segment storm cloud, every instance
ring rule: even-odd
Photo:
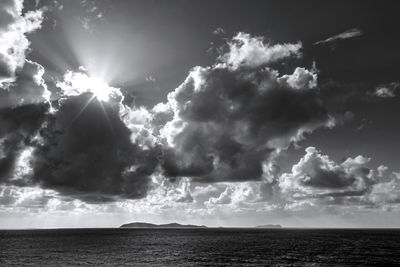
[[[143,149],[131,142],[131,132],[121,120],[119,114],[119,102],[113,101],[105,103],[93,98],[92,93],[83,93],[83,94],[62,99],[58,111],[50,117],[46,126],[41,129],[41,135],[42,141],[35,151],[32,160],[34,172],[34,182],[46,188],[50,188],[71,196],[89,201],[109,201],[119,197],[126,198],[142,198],[146,195],[150,180],[149,176],[152,174],[158,163],[156,149]]]
[[[48,104],[31,104],[13,108],[9,107],[0,109],[0,181],[4,183],[17,183],[23,185],[30,183],[26,181],[25,182],[24,177],[17,177],[14,179],[13,173],[16,167],[16,162],[18,158],[24,150],[35,145],[35,139],[41,126],[46,121],[46,113],[48,109]]]

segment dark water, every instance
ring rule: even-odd
[[[289,229],[139,229],[59,229],[55,230],[24,230],[0,231],[0,266],[367,266],[400,265],[400,230],[341,230]]]

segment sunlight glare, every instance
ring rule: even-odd
[[[79,95],[83,93],[88,92],[92,93],[95,98],[100,101],[105,102],[109,101],[111,97],[112,98],[118,99],[123,96],[119,88],[116,88],[109,85],[101,79],[94,77],[89,76],[85,73],[81,72],[77,72],[67,71],[64,76],[64,81],[60,82],[56,84],[62,91],[63,95],[70,96]]]

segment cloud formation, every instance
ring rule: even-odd
[[[68,72],[62,81],[57,84],[61,90],[58,94],[61,98],[52,102],[52,110],[49,103],[45,101],[39,101],[43,96],[43,91],[35,88],[46,89],[46,85],[40,76],[34,80],[37,86],[24,87],[24,76],[18,76],[16,85],[26,90],[20,90],[20,100],[28,99],[32,100],[10,105],[0,109],[0,180],[3,184],[15,186],[41,186],[42,188],[55,190],[62,195],[90,202],[96,202],[114,201],[120,198],[133,199],[145,197],[149,188],[152,175],[159,162],[159,154],[155,146],[144,148],[132,141],[131,137],[133,133],[125,124],[121,117],[124,107],[121,103],[123,97],[119,89],[95,83],[85,74]],[[8,105],[19,97],[11,98],[11,94],[7,94]],[[33,62],[23,67],[38,66]],[[38,97],[38,101],[33,101],[34,96]],[[34,82],[27,80],[28,85]]]
[[[393,205],[400,203],[400,173],[393,172],[386,180],[380,183],[375,184],[371,189],[370,193],[363,198],[367,203],[377,207],[382,207],[385,209],[390,209],[392,204]]]
[[[9,83],[15,81],[17,72],[24,67],[26,52],[29,48],[30,43],[26,35],[40,28],[43,18],[43,11],[41,10],[28,11],[23,14],[23,0],[4,0],[0,6],[0,87],[6,86]]]
[[[77,96],[72,96],[61,100],[60,106],[55,114],[50,115],[48,122],[41,130],[41,141],[33,153],[32,162],[34,173],[33,182],[44,187],[54,189],[65,194],[89,201],[109,201],[119,197],[126,198],[141,198],[146,196],[150,180],[150,176],[154,171],[158,163],[156,150],[149,149],[145,150],[131,142],[131,133],[121,119],[119,102],[115,101],[104,102],[94,99],[92,94],[84,93]]]
[[[326,39],[315,42],[314,45],[331,44],[341,40],[349,39],[357,37],[363,35],[363,33],[360,29],[356,28],[352,28],[341,33],[333,36]]]
[[[0,181],[3,183],[7,183],[25,185],[29,183],[29,181],[25,181],[25,177],[15,177],[14,172],[18,167],[18,159],[25,150],[35,145],[36,141],[35,139],[41,126],[46,121],[46,112],[48,109],[48,104],[30,104],[14,108],[10,107],[0,109],[0,147],[1,151],[0,156]]]
[[[385,85],[378,86],[375,90],[373,94],[378,97],[383,98],[392,98],[396,96],[396,92],[400,85],[399,83],[395,82]]]
[[[384,167],[374,171],[367,166],[369,159],[359,156],[338,164],[314,148],[308,148],[305,155],[293,168],[291,173],[282,174],[274,159],[279,153],[317,129],[336,126],[336,120],[329,107],[331,99],[319,88],[317,71],[314,66],[309,69],[302,66],[288,67],[286,63],[301,58],[302,42],[273,44],[260,37],[240,32],[227,42],[226,49],[221,48],[214,64],[206,67],[194,67],[180,86],[168,94],[167,101],[151,108],[128,106],[124,99],[123,91],[89,75],[83,70],[66,72],[54,89],[59,99],[53,99],[50,110],[50,94],[43,79],[44,69],[41,65],[25,58],[25,52],[30,46],[25,34],[39,28],[42,17],[41,11],[22,15],[22,2],[15,1],[19,20],[29,19],[32,24],[19,32],[27,45],[12,44],[22,52],[14,58],[15,64],[8,68],[7,88],[0,93],[0,178],[4,197],[1,201],[13,203],[20,193],[17,187],[41,188],[50,192],[48,198],[33,198],[45,205],[58,205],[56,200],[74,199],[73,208],[84,203],[112,202],[157,212],[174,207],[185,208],[188,214],[203,211],[209,212],[227,207],[240,211],[253,208],[259,210],[286,208],[300,209],[296,202],[313,203],[317,198],[322,204],[331,203],[325,199],[358,198],[358,202],[368,206],[397,201],[396,189],[399,184],[393,179],[386,179]],[[354,32],[335,36],[331,41],[357,36]],[[137,199],[134,205],[124,199]],[[392,193],[383,198],[383,191]],[[280,73],[277,69],[284,69],[286,73]]]
[[[35,62],[29,60],[25,60],[25,63],[15,79],[15,82],[8,84],[7,88],[0,89],[0,107],[14,107],[22,105],[39,103],[50,102],[50,96],[51,94],[43,78],[44,70],[43,66]]]
[[[234,36],[228,44],[229,48],[228,52],[220,56],[219,60],[228,66],[233,69],[237,69],[240,67],[248,67],[253,68],[268,64],[293,56],[299,57],[301,54],[300,50],[303,45],[299,42],[295,44],[278,44],[272,45],[266,42],[263,37],[254,37],[247,33],[240,32]]]
[[[358,195],[362,195],[371,184],[374,183],[371,170],[366,166],[370,159],[362,156],[358,156],[354,158],[349,158],[339,164],[333,161],[328,156],[321,154],[315,147],[308,147],[304,156],[299,162],[292,167],[292,173],[283,173],[279,180],[279,185],[284,193],[290,193],[294,198],[309,197],[341,196]]]
[[[400,175],[395,172],[389,173],[388,167],[382,165],[375,169],[368,167],[371,159],[360,155],[353,158],[348,158],[341,163],[337,163],[313,147],[308,147],[304,156],[294,165],[290,173],[284,173],[280,176],[278,184],[280,189],[282,203],[284,204],[286,209],[303,209],[310,205],[322,207],[327,206],[352,206],[362,208],[382,208],[385,210],[390,209],[398,203],[400,203]]]
[[[123,96],[119,89],[111,86],[99,79],[91,77],[86,74],[84,69],[80,72],[67,71],[64,76],[62,81],[57,82],[56,86],[61,89],[61,94],[66,97],[80,95],[89,92],[94,96],[100,101],[107,101],[111,98],[116,99],[117,101],[121,100]]]
[[[317,72],[303,68],[296,68],[292,74],[281,75],[268,64],[293,56],[297,57],[301,44],[274,45],[264,44],[262,39],[253,37],[247,34],[240,33],[233,38],[228,52],[219,58],[219,62],[214,66],[193,68],[184,82],[168,96],[167,108],[174,118],[159,129],[161,139],[164,144],[164,171],[169,177],[190,176],[196,181],[208,182],[256,180],[267,179],[265,170],[272,152],[285,149],[292,143],[302,139],[304,133],[312,131],[320,127],[330,127],[334,125],[334,121],[325,107],[317,87]]]

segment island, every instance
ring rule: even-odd
[[[278,224],[274,225],[276,224],[269,224],[265,225],[261,225],[254,227],[257,228],[263,228],[267,229],[268,227],[268,229],[271,228],[282,228],[282,226]]]
[[[132,222],[134,223],[129,223],[121,225],[120,228],[207,228],[207,226],[201,225],[202,226],[197,225],[193,225],[187,224],[189,225],[184,225],[177,223],[160,224],[156,224],[141,222]]]

